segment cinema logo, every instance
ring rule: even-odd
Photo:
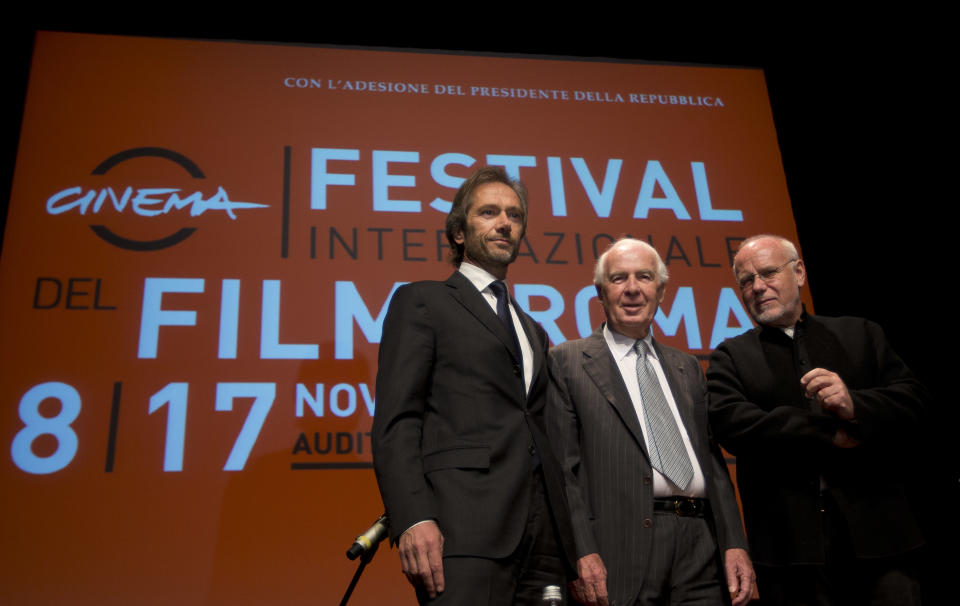
[[[260,208],[269,206],[264,204],[231,200],[223,187],[218,186],[217,191],[208,198],[200,190],[183,195],[181,188],[136,188],[128,186],[121,190],[110,187],[85,190],[78,186],[64,189],[49,197],[46,203],[46,211],[53,216],[69,212],[77,212],[82,215],[97,214],[106,209],[112,208],[118,213],[129,212],[142,217],[158,217],[172,212],[189,210],[190,216],[195,217],[210,211],[225,212],[230,219],[236,220],[236,211],[243,209]],[[104,175],[121,163],[138,158],[158,158],[180,165],[192,179],[205,179],[205,174],[194,162],[179,152],[159,147],[140,147],[126,150],[113,155],[101,162],[90,174],[97,176]],[[131,251],[151,251],[169,248],[187,239],[197,230],[192,227],[183,227],[165,236],[152,240],[134,239],[123,236],[102,224],[91,224],[90,228],[101,239],[114,246]]]

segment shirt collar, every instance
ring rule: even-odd
[[[808,315],[804,304],[802,304],[802,312],[800,317],[796,323],[792,326],[783,328],[775,327],[791,339],[794,339],[797,331],[802,330]]]
[[[476,287],[478,291],[483,291],[489,287],[490,283],[497,280],[497,278],[484,269],[465,261],[460,264],[458,271],[462,274]],[[506,279],[502,281],[506,284]]]
[[[632,351],[637,339],[623,335],[611,329],[608,323],[604,323],[603,331],[603,335],[608,347],[615,359],[619,362]],[[654,359],[658,360],[657,351],[653,346],[652,331],[648,331],[647,335],[642,339],[647,345],[648,350]]]

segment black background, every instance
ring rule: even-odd
[[[158,14],[127,15],[126,9],[66,16],[51,9],[51,15],[20,18],[1,28],[6,79],[0,137],[0,211],[5,222],[34,33],[38,29],[143,35],[587,57],[759,67],[765,72],[788,185],[812,293],[818,314],[863,316],[883,325],[895,349],[934,393],[935,407],[909,480],[930,545],[924,589],[928,604],[957,593],[952,590],[958,535],[958,464],[953,445],[958,418],[951,396],[956,389],[949,377],[957,373],[952,346],[958,297],[957,255],[948,253],[957,196],[947,186],[957,173],[951,83],[956,76],[945,33],[939,31],[947,16],[910,11],[897,14],[790,13],[705,17],[694,8],[665,16],[640,7],[625,11],[585,5],[581,14],[558,18],[556,5],[537,13],[499,5],[423,14],[400,12],[372,19],[374,8],[361,17],[323,7],[281,16],[279,9],[247,15],[156,8]]]

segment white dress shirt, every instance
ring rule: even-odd
[[[494,313],[497,314],[497,298],[489,286],[497,278],[485,270],[464,260],[460,266],[459,270],[478,290],[491,307]],[[529,394],[533,372],[533,352],[525,331],[512,302],[512,297],[510,297],[509,309],[521,351],[523,366],[523,371],[526,393]]]
[[[694,475],[686,490],[682,490],[657,470],[653,469],[654,497],[686,496],[702,498],[706,496],[705,482],[703,474],[695,453],[692,448],[689,436],[681,418],[673,395],[662,369],[650,332],[643,340],[647,344],[649,361],[654,370],[671,412],[677,424],[686,451],[693,468]],[[648,432],[636,370],[637,354],[634,348],[637,339],[624,336],[610,329],[609,325],[605,323],[603,332],[606,343],[617,364],[637,415],[645,443],[649,443]]]

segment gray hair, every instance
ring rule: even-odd
[[[748,238],[741,243],[737,249],[737,255],[748,245],[756,241],[764,239],[771,239],[777,242],[780,246],[782,251],[792,260],[796,260],[800,258],[796,247],[793,242],[784,237],[774,234],[758,234]],[[736,270],[734,266],[733,270],[736,278]]]
[[[594,285],[599,286],[605,282],[605,264],[607,255],[615,249],[638,248],[644,249],[652,254],[655,260],[657,280],[658,280],[658,286],[662,286],[666,284],[669,278],[669,273],[667,268],[656,249],[651,245],[643,240],[627,237],[623,237],[613,242],[599,257],[595,266],[594,273]]]

